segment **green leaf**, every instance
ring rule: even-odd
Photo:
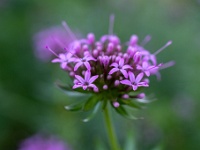
[[[88,111],[95,107],[98,101],[98,96],[97,98],[94,94],[94,96],[91,96],[86,102],[83,107],[83,109],[84,111]]]
[[[143,107],[140,106],[128,99],[124,100],[121,100],[121,103],[129,106],[137,109],[141,109]]]
[[[66,85],[64,85],[58,82],[55,83],[57,87],[58,87],[67,93],[70,92],[75,92],[85,94],[89,92],[86,90],[84,90],[80,88],[76,89],[72,89],[72,86]]]
[[[148,103],[150,103],[156,100],[154,99],[150,100],[144,99],[136,99],[136,101],[140,103],[145,103],[143,104]]]
[[[68,91],[73,91],[71,87],[66,85],[64,85],[58,82],[55,82],[56,86],[63,90]]]
[[[120,106],[116,108],[114,107],[117,113],[118,113],[126,118],[131,119],[137,119],[137,118],[128,113],[124,107]]]
[[[93,110],[90,115],[86,118],[81,121],[86,122],[87,122],[91,120],[96,114],[98,111],[100,107],[101,102],[98,102]]]
[[[81,110],[83,106],[83,102],[79,103],[73,104],[66,106],[65,105],[65,109],[69,111],[77,111]]]

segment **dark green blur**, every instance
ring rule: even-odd
[[[46,28],[60,24],[64,19],[68,23],[72,30],[85,36],[89,32],[94,32],[97,38],[108,32],[109,14],[115,14],[115,22],[114,33],[120,37],[122,42],[128,41],[131,34],[137,34],[140,38],[140,42],[147,35],[151,35],[152,39],[145,47],[153,52],[165,44],[168,40],[172,40],[173,44],[157,56],[159,62],[166,62],[175,59],[176,65],[170,68],[161,71],[162,80],[158,82],[155,77],[151,77],[150,87],[147,91],[149,97],[157,100],[148,105],[144,110],[136,111],[135,116],[145,118],[131,121],[114,114],[115,125],[121,145],[125,145],[127,134],[131,132],[134,137],[133,143],[135,143],[136,150],[198,150],[200,146],[200,92],[199,88],[200,82],[200,4],[199,0],[190,1],[184,0],[165,0],[161,1],[157,0],[122,0],[58,0],[1,0],[0,3],[0,150],[17,150],[20,141],[39,132],[56,135],[66,142],[75,150],[95,150],[103,145],[109,150],[101,111],[93,120],[88,123],[81,122],[81,119],[87,116],[87,113],[76,113],[64,111],[64,106],[80,99],[73,100],[54,85],[55,81],[60,80],[67,84],[67,78],[65,73],[60,69],[58,64],[52,64],[50,62],[42,62],[34,56],[33,35],[37,32]]]

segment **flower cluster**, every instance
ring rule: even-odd
[[[27,139],[22,142],[19,148],[19,150],[71,150],[63,143],[65,142],[61,141],[54,137],[48,137],[48,138],[41,135],[36,135]]]
[[[75,39],[69,44],[64,47],[65,51],[64,53],[55,54],[54,51],[51,47],[48,46],[46,47],[58,57],[52,60],[53,63],[59,63],[61,68],[66,71],[70,75],[73,80],[73,84],[70,88],[74,91],[93,94],[93,98],[89,100],[91,102],[86,102],[86,108],[88,103],[92,105],[91,107],[95,106],[99,101],[106,103],[109,101],[116,110],[124,111],[122,105],[128,105],[134,107],[139,107],[133,103],[132,99],[145,99],[145,94],[141,92],[141,88],[149,87],[149,79],[148,79],[151,75],[155,75],[159,78],[159,70],[173,65],[173,62],[167,63],[168,64],[157,63],[156,55],[172,43],[171,41],[167,42],[164,46],[153,54],[142,46],[150,40],[150,36],[146,37],[142,44],[139,44],[139,40],[137,35],[132,35],[129,40],[129,41],[124,44],[121,43],[120,38],[116,35],[112,34],[104,35],[97,40],[97,39],[93,33],[89,33],[86,38],[79,39]],[[70,32],[71,36],[72,34],[71,30]]]

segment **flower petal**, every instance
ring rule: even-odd
[[[56,58],[51,61],[53,63],[63,62],[58,58]]]
[[[116,68],[118,68],[119,65],[117,63],[113,63],[109,66],[112,66]]]
[[[149,85],[145,82],[140,82],[139,84],[138,82],[138,87],[141,86],[145,87],[149,87]]]
[[[59,58],[62,60],[66,60],[66,55],[64,54],[59,54]]]
[[[76,84],[71,88],[73,89],[78,88],[83,86],[80,84]]]
[[[125,80],[120,81],[121,84],[129,85],[132,86],[132,83],[128,80],[127,79]]]
[[[88,87],[88,85],[83,85],[83,90],[86,90]]]
[[[94,89],[98,89],[98,87],[97,86],[93,84],[89,84],[88,87],[92,87]]]
[[[124,63],[124,59],[122,57],[119,61],[119,66],[122,67],[123,67]]]
[[[87,61],[94,60],[92,61],[96,61],[96,59],[91,56],[86,56]]]
[[[148,67],[148,63],[146,61],[142,63],[143,70],[144,68],[146,70]]]
[[[148,76],[149,77],[150,75],[150,71],[145,71],[144,74],[145,72],[146,76]]]
[[[151,54],[153,55],[150,55],[150,59],[153,63],[154,66],[155,64],[156,66],[157,62],[155,55]]]
[[[142,69],[144,68],[139,65],[137,65],[136,69],[139,70],[144,70]]]
[[[91,76],[91,73],[88,69],[85,73],[85,81],[88,82],[89,81]]]
[[[129,65],[125,65],[121,68],[124,69],[131,69],[133,68]]]
[[[92,76],[89,80],[89,84],[93,83],[98,77],[100,75],[94,75],[96,76]]]
[[[84,62],[84,64],[87,69],[87,70],[91,70],[91,67],[89,62]]]
[[[114,68],[110,70],[109,74],[114,74],[112,73],[116,72],[120,70],[118,68]]]
[[[75,72],[83,63],[84,62],[79,62],[75,65],[74,70]]]
[[[128,73],[131,84],[132,83],[136,82],[135,81],[135,77],[134,73],[133,73],[129,71]]]
[[[67,65],[67,62],[62,62],[64,63],[60,63],[62,64],[60,65],[62,69],[65,69]]]
[[[75,78],[80,82],[83,84],[85,81],[81,76],[77,75],[75,75]]]
[[[142,73],[138,74],[135,80],[135,83],[139,83],[143,77],[144,75],[145,74]]]
[[[134,91],[137,90],[138,86],[136,85],[132,85],[132,87]]]
[[[126,70],[120,69],[120,72],[125,76],[123,77],[128,78],[128,74]]]

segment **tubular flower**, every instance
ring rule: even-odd
[[[132,35],[129,41],[125,45],[120,42],[120,38],[118,36],[111,33],[107,35],[103,35],[98,41],[93,33],[89,33],[86,38],[78,39],[74,39],[70,44],[65,46],[66,52],[58,55],[58,58],[54,59],[53,62],[57,62],[61,64],[61,68],[68,72],[75,84],[64,89],[86,93],[89,93],[93,96],[85,103],[92,103],[92,106],[94,106],[99,102],[105,103],[110,102],[113,107],[119,112],[121,112],[123,105],[127,105],[131,106],[136,107],[132,99],[136,99],[145,98],[145,94],[139,89],[149,87],[149,82],[148,77],[159,74],[159,70],[162,69],[163,64],[157,64],[156,55],[173,42],[169,41],[167,44],[153,54],[148,50],[138,43],[139,39],[136,35]],[[145,42],[144,40],[142,43],[147,43],[147,40],[151,40],[150,39],[149,35]],[[66,107],[67,109],[71,109],[70,107]],[[141,94],[143,96],[137,96]],[[84,109],[81,106],[80,109]]]

